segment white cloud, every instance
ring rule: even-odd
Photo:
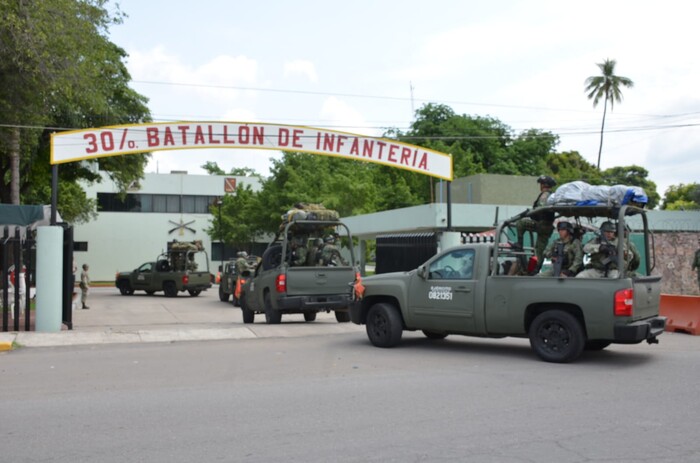
[[[285,78],[292,76],[299,75],[305,76],[310,82],[314,83],[318,82],[318,76],[314,65],[311,61],[303,60],[295,60],[291,61],[284,62],[284,69],[283,74]]]
[[[335,129],[364,135],[377,136],[376,131],[367,127],[367,123],[361,112],[342,100],[336,97],[329,97],[324,100],[320,112],[321,119],[330,120],[331,129]]]

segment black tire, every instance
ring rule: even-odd
[[[529,329],[529,336],[531,347],[536,354],[544,361],[556,363],[566,363],[576,360],[581,354],[586,343],[586,338],[580,322],[570,313],[560,310],[549,310],[537,316],[532,323]]]
[[[150,296],[155,294],[156,291],[152,290],[145,290],[146,294]]]
[[[434,340],[441,340],[447,337],[447,334],[445,333],[438,332],[426,330],[422,330],[423,334],[428,338]]]
[[[611,343],[610,341],[595,340],[593,341],[587,341],[584,349],[588,351],[599,351],[603,350],[608,347]]]
[[[281,312],[274,310],[272,306],[271,301],[270,292],[266,292],[264,298],[264,305],[266,324],[279,324],[281,321]]]
[[[190,296],[194,297],[198,296],[201,292],[201,290],[188,290],[188,292],[190,295]]]
[[[346,311],[335,311],[335,317],[338,323],[346,323],[350,321],[350,313]]]
[[[222,285],[220,283],[218,293],[219,291],[219,298],[221,302],[228,302],[230,295],[230,294],[224,292],[223,289]]]
[[[366,321],[366,330],[369,339],[374,346],[386,348],[396,346],[400,341],[402,336],[403,326],[401,316],[397,308],[391,304],[385,303],[378,303],[371,307],[368,313]]]
[[[242,293],[240,299],[240,305],[243,319],[243,323],[248,324],[254,323],[255,312],[251,310],[248,306],[246,298],[245,293]]]
[[[304,320],[307,322],[312,322],[316,320],[317,314],[316,312],[304,312]]]
[[[240,300],[234,296],[232,295],[231,301],[231,305],[240,307],[241,305]]]
[[[263,270],[269,270],[275,268],[281,264],[282,250],[282,246],[278,244],[269,247],[265,250],[262,256],[261,262]]]
[[[163,283],[163,290],[166,297],[176,297],[178,293],[178,291],[175,282],[171,281],[167,281]]]
[[[134,290],[131,286],[130,282],[127,280],[121,280],[120,282],[119,280],[118,288],[122,296],[123,295],[129,295],[129,296],[134,294]]]

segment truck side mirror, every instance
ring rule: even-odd
[[[426,279],[427,277],[427,271],[425,265],[422,265],[418,267],[417,272],[418,276],[423,279]]]

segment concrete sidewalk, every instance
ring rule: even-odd
[[[314,322],[306,323],[301,315],[284,315],[280,325],[266,325],[263,315],[256,315],[255,324],[243,324],[241,310],[230,303],[221,302],[218,298],[218,286],[214,287],[196,297],[191,297],[185,292],[174,298],[166,298],[160,293],[150,296],[140,291],[132,296],[121,296],[114,287],[92,288],[88,300],[89,310],[75,309],[73,313],[73,330],[47,333],[41,332],[0,332],[0,351],[18,347],[41,347],[114,343],[133,343],[244,339],[268,337],[291,337],[317,335],[328,335],[351,332],[364,333],[363,327],[349,323],[338,323],[333,313],[320,313]]]

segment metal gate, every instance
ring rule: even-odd
[[[0,242],[0,306],[1,310],[0,331],[29,331],[35,329],[35,312],[33,308],[32,289],[41,283],[36,281],[36,249],[35,230],[28,228],[15,226],[11,227],[5,225]],[[73,267],[73,228],[64,224],[63,242],[62,285],[63,289],[62,308],[62,322],[68,329],[72,329],[72,302],[74,282]]]
[[[403,271],[408,271],[414,269],[436,254],[438,247],[438,234],[434,232],[429,233],[399,234],[379,235],[376,239],[376,265],[375,274]]]

